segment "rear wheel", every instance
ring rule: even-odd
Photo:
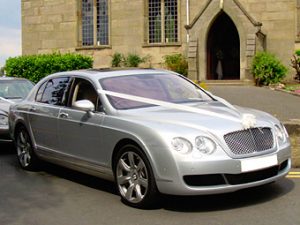
[[[144,153],[137,147],[133,145],[126,145],[121,149],[117,155],[116,160],[114,172],[116,181],[120,195],[124,203],[131,206],[139,208],[149,208],[154,206],[157,201],[158,193],[156,185],[154,176],[149,162]]]
[[[17,155],[19,163],[23,169],[29,170],[33,170],[37,168],[38,160],[35,154],[34,154],[32,142],[28,132],[27,131],[24,127],[20,127],[17,131],[16,136],[16,145]]]

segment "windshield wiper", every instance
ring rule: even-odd
[[[20,96],[11,96],[7,97],[4,98],[8,99],[22,99],[22,97]]]
[[[202,98],[188,98],[188,100],[193,101],[202,101],[200,102],[207,101]]]

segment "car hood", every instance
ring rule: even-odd
[[[18,99],[17,99],[5,101],[0,99],[0,112],[7,114],[8,114],[9,110],[9,107],[13,104],[18,102],[22,100]]]
[[[168,109],[159,106],[132,110],[128,110],[120,112],[120,116],[148,126],[152,126],[161,129],[176,129],[177,133],[181,128],[187,128],[205,131],[215,134],[219,133],[221,135],[237,130],[243,130],[242,119],[242,114],[252,114],[255,118],[255,127],[270,127],[279,122],[277,119],[267,113],[252,109],[235,106],[235,109],[227,106],[222,103],[217,101],[212,102],[205,102],[189,104],[189,106],[226,116],[228,117],[227,119],[213,115],[183,111],[175,109]],[[189,132],[189,130],[181,129],[183,132]]]

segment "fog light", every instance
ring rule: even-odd
[[[183,154],[186,154],[192,151],[192,145],[187,139],[179,137],[176,137],[175,139],[174,137],[171,143],[173,150],[174,150]]]

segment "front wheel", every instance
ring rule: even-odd
[[[38,161],[38,160],[35,154],[34,154],[32,142],[30,137],[27,131],[24,127],[20,127],[22,128],[19,128],[16,134],[16,145],[17,155],[19,163],[23,169],[30,170],[32,170],[36,169]]]
[[[150,164],[145,155],[139,148],[133,145],[127,145],[122,148],[117,155],[116,160],[116,164],[114,169],[117,186],[121,197],[124,203],[131,206],[138,208],[149,208],[154,206],[157,201],[158,193],[153,173]]]

